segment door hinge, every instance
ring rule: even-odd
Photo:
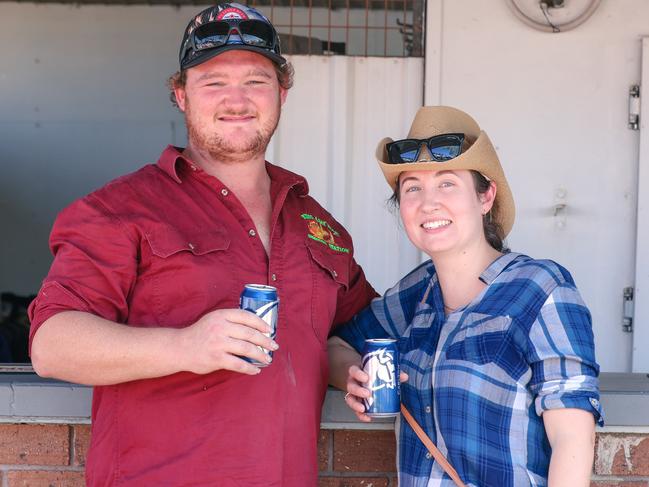
[[[623,312],[622,325],[623,331],[629,333],[633,332],[634,294],[634,287],[625,287],[623,290]]]
[[[640,116],[640,85],[632,85],[629,90],[628,115],[628,128],[632,130],[639,130]]]

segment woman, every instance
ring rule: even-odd
[[[514,201],[496,153],[486,133],[465,113],[451,107],[424,107],[417,113],[407,139],[399,141],[381,140],[376,157],[398,205],[403,224],[412,243],[431,258],[408,274],[349,323],[338,329],[329,342],[332,384],[348,392],[344,400],[362,421],[369,421],[361,401],[371,393],[361,385],[368,379],[359,367],[359,352],[366,338],[398,338],[401,370],[407,374],[401,388],[401,400],[465,482],[469,486],[588,486],[593,458],[595,422],[602,422],[590,315],[568,271],[552,261],[535,259],[505,250],[503,240],[514,223]],[[450,486],[454,483],[432,459],[407,423],[399,422],[398,462],[400,486]]]

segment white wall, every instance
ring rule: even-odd
[[[418,253],[405,237],[396,215],[389,212],[386,204],[391,192],[377,165],[374,155],[377,142],[386,135],[405,133],[423,98],[423,58],[376,58],[292,56],[296,71],[296,84],[289,94],[280,125],[267,156],[270,160],[280,161],[287,168],[304,174],[309,182],[311,193],[329,209],[348,229],[354,237],[356,257],[378,292],[383,292],[418,263]]]
[[[512,248],[535,256],[555,259],[569,268],[593,313],[598,358],[605,371],[628,371],[631,365],[631,335],[621,331],[622,288],[633,285],[634,277],[638,160],[638,133],[627,129],[628,86],[640,82],[641,35],[649,35],[649,2],[642,0],[604,0],[593,16],[577,29],[559,34],[545,33],[531,29],[515,18],[502,0],[429,0],[427,79],[426,102],[454,105],[467,110],[486,128],[498,150],[517,202],[517,220],[509,242]],[[554,218],[553,207],[558,202],[567,203],[565,212]],[[557,194],[563,191],[567,196],[561,202]]]
[[[176,68],[176,55],[182,31],[191,12],[167,7],[77,7],[73,5],[47,5],[0,3],[0,290],[24,294],[35,293],[50,264],[47,237],[56,213],[74,199],[100,186],[117,175],[134,170],[144,163],[156,160],[162,147],[169,143],[180,143],[183,139],[182,119],[168,101],[165,80]]]

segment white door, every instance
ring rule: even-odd
[[[637,225],[636,264],[636,276],[634,293],[635,309],[633,320],[634,331],[633,344],[633,372],[649,372],[649,37],[644,37],[642,41],[642,76],[640,116],[640,146],[638,176],[638,202]]]
[[[605,372],[649,371],[649,284],[647,250],[649,244],[648,213],[649,144],[645,143],[640,192],[642,212],[637,220],[639,132],[627,128],[629,86],[639,82],[640,66],[639,36],[646,33],[649,2],[638,0],[623,2],[602,2],[595,15],[576,29],[558,34],[538,32],[519,21],[503,2],[468,0],[429,0],[427,10],[426,103],[457,106],[473,115],[493,140],[513,191],[517,207],[516,221],[508,242],[512,250],[557,261],[570,271],[592,313],[598,363]],[[635,336],[622,330],[623,288],[633,286],[637,272]],[[638,260],[636,265],[636,230],[638,235]],[[645,88],[645,107],[649,98],[649,88]]]

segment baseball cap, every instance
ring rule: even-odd
[[[279,37],[273,25],[267,18],[254,8],[236,3],[222,3],[205,9],[195,16],[189,23],[185,29],[179,52],[180,69],[187,69],[200,64],[224,52],[235,49],[252,51],[263,55],[280,66],[287,62],[281,54]]]

